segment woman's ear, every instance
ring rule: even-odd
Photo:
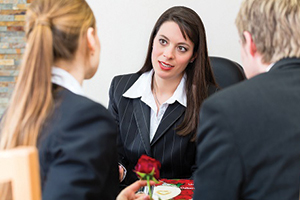
[[[87,34],[87,42],[89,50],[89,51],[92,55],[95,51],[96,47],[96,36],[95,29],[91,27],[89,29],[88,27]]]
[[[197,53],[193,53],[195,54],[191,57],[190,62],[191,63],[195,62],[194,61],[197,57]]]

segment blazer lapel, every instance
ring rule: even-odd
[[[147,155],[151,156],[150,137],[150,108],[144,103],[139,99],[134,99],[133,102],[133,112],[137,125],[137,126],[141,140],[147,154]]]
[[[176,101],[176,102],[168,106],[168,107],[158,127],[154,137],[152,141],[151,142],[151,146],[155,144],[158,139],[162,137],[165,132],[170,128],[177,128],[173,126],[176,121],[181,117],[185,110],[185,109],[186,108]]]

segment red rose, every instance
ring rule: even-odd
[[[139,159],[138,162],[135,167],[135,171],[140,173],[149,174],[154,170],[154,177],[157,179],[159,179],[160,175],[159,170],[161,166],[160,162],[146,155],[142,155]]]

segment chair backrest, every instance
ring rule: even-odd
[[[0,151],[0,183],[11,182],[13,200],[41,200],[41,193],[40,178],[39,169],[38,152],[35,147],[20,147],[8,150]]]
[[[233,61],[226,58],[210,56],[210,59],[213,72],[217,83],[221,89],[229,86],[244,80],[246,79],[243,69],[239,64]]]

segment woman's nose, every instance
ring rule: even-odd
[[[163,55],[165,58],[169,59],[173,59],[174,57],[174,53],[172,48],[170,46],[169,48],[165,48]]]

